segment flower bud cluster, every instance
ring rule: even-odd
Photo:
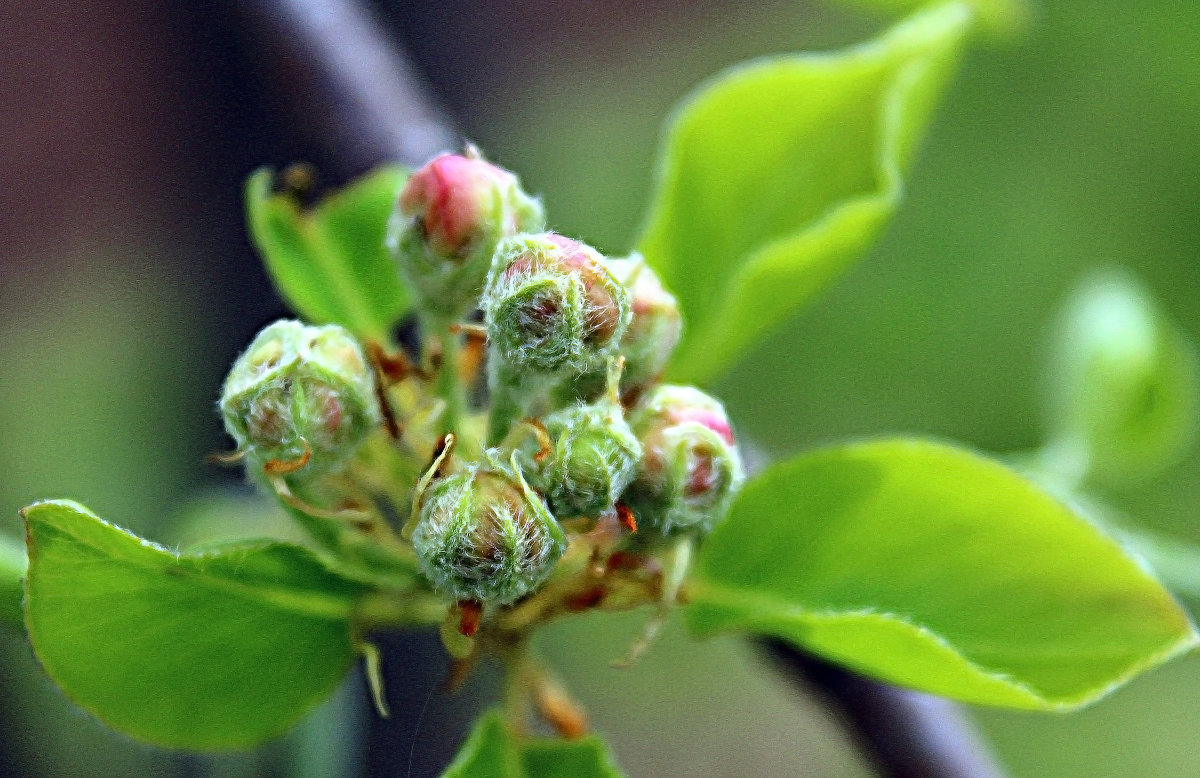
[[[508,606],[537,593],[552,577],[575,537],[605,538],[606,551],[651,555],[677,539],[700,538],[724,516],[744,475],[728,417],[720,403],[696,388],[659,383],[683,329],[679,306],[641,256],[610,260],[592,247],[544,229],[542,207],[510,173],[470,154],[439,156],[412,174],[397,201],[388,236],[399,272],[415,296],[423,342],[406,356],[372,343],[370,363],[353,335],[337,326],[314,327],[287,320],[267,327],[237,361],[226,383],[220,409],[238,448],[268,472],[287,473],[292,486],[303,473],[339,475],[310,491],[328,508],[343,504],[381,506],[371,532],[390,534],[390,543],[415,559],[432,589],[459,603],[459,612],[481,614],[483,606]],[[408,510],[412,518],[401,534],[386,518]],[[373,431],[380,435],[365,456],[351,456]],[[368,492],[344,495],[341,484],[370,484]],[[423,472],[417,484],[396,482],[398,473]],[[467,393],[486,368],[487,392]],[[474,335],[474,352],[462,349],[462,338]]]

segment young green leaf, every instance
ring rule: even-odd
[[[500,713],[494,711],[483,716],[442,778],[621,778],[622,774],[614,763],[607,747],[599,737],[592,736],[571,740],[538,738],[530,740],[516,739],[508,731]]]
[[[689,594],[688,622],[700,634],[740,629],[783,637],[808,650],[887,681],[975,703],[1034,709],[1069,709],[1097,699],[1136,674],[1198,644],[1195,628],[1173,598],[1111,538],[1011,470],[964,450],[930,442],[893,440],[847,446],[810,454],[774,466],[747,485],[701,552]]]
[[[1158,309],[1147,290],[1127,271],[1109,271],[1088,277],[1067,304],[1058,325],[1047,370],[1047,419],[1056,450],[1080,460],[1080,468],[1099,480],[1119,483],[1151,476],[1173,462],[1195,441],[1200,398],[1200,378],[1195,351],[1186,338]]]
[[[361,337],[384,340],[390,328],[409,308],[410,297],[399,278],[397,269],[384,244],[387,221],[408,173],[398,166],[383,166],[330,196],[311,209],[306,209],[288,192],[273,192],[273,172],[263,167],[248,178],[244,195],[250,235],[279,291],[296,312],[312,323],[337,323]]]
[[[279,733],[333,691],[354,657],[349,621],[353,606],[364,587],[331,574],[305,549],[277,542],[252,543],[207,554],[177,555],[107,523],[73,501],[47,501],[23,509],[30,563],[26,584],[25,623],[34,651],[47,672],[70,698],[114,728],[142,741],[169,747],[219,749],[246,747]]]
[[[840,53],[770,58],[734,68],[703,88],[680,107],[668,129],[657,192],[639,248],[681,302],[687,327],[669,377],[691,383],[712,379],[730,366],[745,350],[823,288],[867,248],[896,207],[914,147],[956,63],[970,14],[964,5],[952,4],[920,12],[875,40]]]
[[[23,590],[22,582],[27,568],[26,552],[19,541],[7,535],[0,535],[0,620],[10,626],[20,628],[22,621],[22,609],[21,605]]]

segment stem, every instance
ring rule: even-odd
[[[509,370],[500,359],[489,359],[489,385],[490,413],[487,440],[489,446],[497,446],[505,438],[513,423],[520,417],[523,407],[521,400],[524,388],[522,381]]]
[[[466,404],[465,391],[459,373],[459,364],[461,353],[461,335],[451,332],[448,326],[435,328],[431,326],[429,330],[431,338],[437,337],[441,346],[441,364],[437,379],[436,388],[437,394],[445,402],[445,408],[442,414],[439,432],[458,434]]]

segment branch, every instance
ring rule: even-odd
[[[366,6],[354,0],[248,0],[239,6],[270,53],[261,64],[277,82],[286,86],[291,106],[313,128],[339,164],[357,173],[386,161],[398,161],[415,167],[439,152],[461,147],[461,139],[442,118],[444,114],[398,44],[392,40]]]
[[[958,705],[948,700],[876,682],[801,652],[778,640],[764,640],[761,644],[788,680],[799,686],[815,689],[840,719],[859,747],[883,778],[1002,778],[1004,773],[987,747],[977,736]]]
[[[287,70],[289,88],[305,118],[318,122],[323,141],[347,169],[359,170],[384,160],[396,160],[415,166],[438,152],[461,145],[459,139],[425,89],[402,51],[361,4],[353,0],[254,0],[246,5],[260,33],[273,48],[287,51],[287,62],[269,64],[272,69]],[[953,703],[873,682],[803,654],[781,643],[766,643],[793,681],[817,688],[840,715],[859,744],[884,777],[891,778],[1001,778],[1002,772]]]

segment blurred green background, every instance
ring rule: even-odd
[[[0,126],[7,141],[0,204],[0,512],[6,532],[20,533],[16,509],[40,496],[78,498],[111,521],[171,542],[170,518],[200,492],[238,488],[239,476],[203,465],[204,456],[225,446],[213,405],[224,370],[260,325],[284,312],[249,250],[240,220],[240,182],[256,164],[335,159],[290,111],[282,82],[263,77],[264,52],[246,32],[236,3],[189,8],[137,0],[61,7],[35,3],[0,10]],[[1029,449],[1040,442],[1039,391],[1048,326],[1073,285],[1092,267],[1120,265],[1136,271],[1185,334],[1200,339],[1200,7],[1193,3],[1035,0],[1023,28],[977,39],[924,145],[899,216],[869,257],[810,308],[752,352],[718,387],[743,435],[779,455],[851,436],[906,432],[951,438],[994,453]],[[656,3],[532,1],[524,3],[376,3],[469,138],[545,196],[553,227],[618,253],[630,247],[650,186],[658,129],[669,108],[698,81],[747,56],[847,45],[888,23],[866,0],[845,5],[767,0]],[[640,628],[631,618],[562,625],[542,642],[632,775],[868,775],[867,768],[816,704],[782,682],[749,647],[733,639],[691,644],[675,625],[641,665],[627,673],[608,668]],[[399,639],[388,661],[411,666],[412,688],[389,689],[402,703],[392,730],[379,732],[351,689],[307,732],[326,732],[341,718],[348,730],[300,771],[292,740],[249,757],[193,758],[141,747],[108,732],[69,704],[42,675],[18,635],[0,635],[0,762],[4,775],[81,776],[404,775],[410,753],[414,775],[434,774],[478,703],[431,694],[442,666],[426,640]],[[1088,711],[1068,716],[972,711],[1013,776],[1200,777],[1194,751],[1200,714],[1200,658],[1187,657],[1135,682]],[[1146,526],[1200,543],[1200,451],[1151,482],[1102,494]],[[388,772],[360,753],[385,741],[400,758]]]

